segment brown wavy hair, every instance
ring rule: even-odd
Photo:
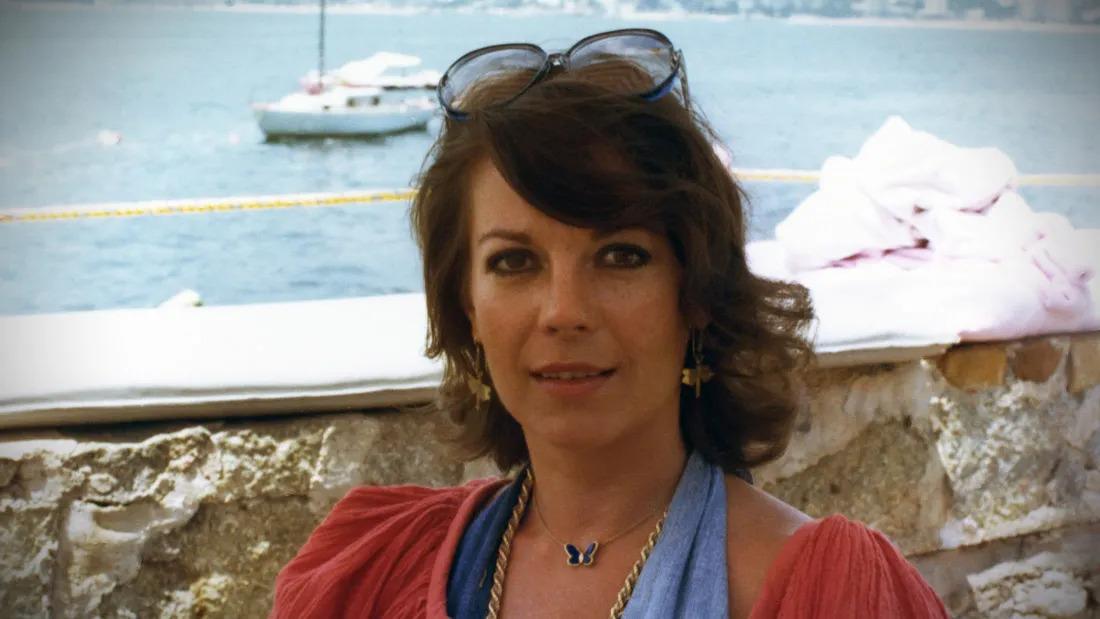
[[[807,290],[799,285],[756,277],[748,268],[745,253],[746,225],[745,194],[712,148],[719,140],[697,107],[684,104],[681,92],[650,102],[625,94],[647,80],[633,64],[625,61],[553,74],[504,107],[488,105],[527,81],[530,75],[510,74],[479,85],[463,104],[476,111],[463,120],[447,119],[420,172],[411,217],[422,256],[429,325],[426,354],[444,361],[444,375],[434,406],[454,422],[446,436],[465,460],[489,455],[503,471],[528,460],[522,429],[495,396],[480,413],[467,386],[467,377],[475,374],[475,345],[467,312],[469,180],[477,164],[489,159],[515,191],[540,212],[568,224],[604,231],[640,226],[666,234],[683,269],[680,306],[689,323],[700,327],[704,358],[716,374],[696,400],[693,388],[684,387],[681,394],[680,425],[685,444],[728,472],[772,461],[784,452],[800,399],[800,371],[812,361],[812,348],[803,335],[813,313]],[[694,366],[689,349],[684,367]]]

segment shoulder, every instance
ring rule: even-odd
[[[386,531],[414,526],[418,529],[436,529],[450,521],[462,502],[476,488],[473,484],[459,487],[431,488],[410,485],[406,486],[358,487],[351,489],[333,508],[311,535],[291,564],[298,567],[317,565],[333,559],[331,555],[344,552],[349,545],[364,544],[376,539],[384,539]]]
[[[733,475],[726,475],[727,503],[727,559],[731,608],[730,617],[747,617],[767,578],[769,570],[795,532],[813,520],[804,513]]]
[[[367,616],[387,596],[406,597],[409,587],[425,591],[435,558],[448,535],[452,524],[471,500],[497,487],[499,482],[480,480],[459,487],[429,488],[418,486],[356,487],[349,491],[333,508],[290,562],[280,571],[275,584],[275,602],[271,617],[303,617],[336,615],[341,608],[361,608]],[[386,579],[396,571],[415,576],[386,587]]]
[[[836,514],[805,524],[792,535],[773,563],[752,614],[754,619],[781,615],[804,617],[867,616],[895,617],[905,619],[944,618],[948,616],[941,600],[920,574],[887,537],[859,522]]]

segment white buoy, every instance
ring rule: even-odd
[[[191,289],[183,289],[167,300],[159,304],[157,307],[162,309],[167,308],[174,308],[197,307],[202,306],[203,302],[199,294],[195,291]]]
[[[100,145],[105,146],[114,146],[120,143],[122,139],[122,134],[116,131],[106,129],[98,131],[97,140]]]

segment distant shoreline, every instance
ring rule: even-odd
[[[318,14],[318,6],[309,4],[288,5],[242,2],[227,4],[206,3],[202,4],[159,4],[149,3],[67,2],[60,0],[36,0],[32,1],[10,0],[0,0],[0,7],[5,6],[28,10],[58,11],[73,10],[98,11],[125,10],[178,12],[183,11],[206,12],[307,14]],[[421,7],[409,7],[377,6],[340,4],[326,6],[326,14],[369,14],[412,15],[444,12],[440,10]]]
[[[592,15],[620,19],[634,19],[656,21],[780,21],[798,25],[889,28],[910,28],[985,31],[1033,32],[1059,34],[1100,34],[1100,25],[1036,22],[1020,20],[972,20],[953,18],[923,18],[919,19],[862,17],[841,18],[799,14],[784,18],[755,14],[710,14],[681,11],[667,12],[636,11],[627,9],[615,15],[606,14]],[[317,5],[306,4],[289,5],[243,2],[228,4],[79,3],[50,0],[27,2],[16,0],[0,0],[0,5],[27,10],[59,11],[72,10],[131,10],[303,14],[317,14]],[[325,7],[328,14],[371,15],[412,15],[452,13],[465,14],[486,14],[523,17],[565,13],[559,11],[532,9],[490,9],[415,7],[357,4],[338,4]],[[583,16],[587,13],[571,13]]]
[[[786,19],[790,22],[805,25],[887,27],[996,31],[1018,31],[1079,34],[1100,34],[1100,25],[1092,24],[1079,24],[1036,22],[1021,20],[971,20],[952,18],[925,18],[919,19],[863,17],[849,18],[835,18],[806,15],[796,15]]]

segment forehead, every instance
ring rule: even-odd
[[[472,168],[469,191],[471,231],[476,232],[492,226],[526,227],[539,217],[549,219],[526,202],[507,182],[493,163],[486,158]]]

